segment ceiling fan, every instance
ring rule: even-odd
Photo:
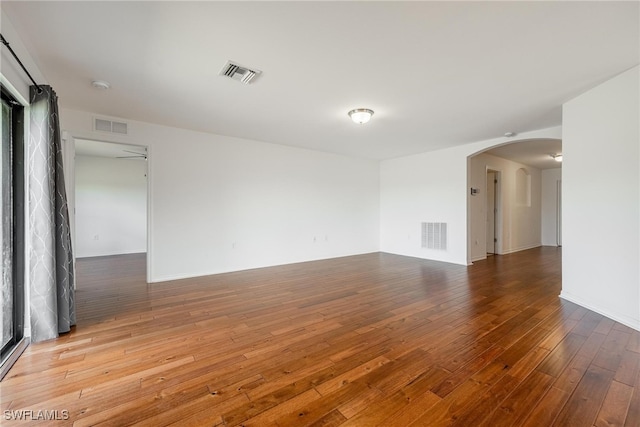
[[[147,159],[147,154],[145,153],[141,153],[133,151],[127,150],[121,150],[127,153],[131,153],[134,155],[126,156],[119,156],[115,158],[122,159],[142,159],[146,161]]]

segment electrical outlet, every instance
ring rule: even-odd
[[[94,236],[94,240],[98,241],[99,239],[99,235],[97,234],[95,235]]]

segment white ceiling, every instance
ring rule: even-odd
[[[557,139],[537,139],[533,140],[528,140],[500,146],[487,151],[484,153],[511,160],[540,169],[546,169],[561,168],[563,164],[550,157],[553,155],[562,154],[562,141]]]
[[[390,158],[497,137],[508,131],[519,133],[561,124],[561,105],[581,93],[640,62],[639,2],[254,2],[47,2],[2,0],[2,8],[37,61],[38,66],[59,95],[61,106],[111,116],[374,159]],[[250,86],[217,75],[228,59],[263,72]],[[351,124],[346,111],[359,106],[376,110],[372,121],[366,125]],[[109,80],[112,89],[103,92],[90,87],[93,79]]]

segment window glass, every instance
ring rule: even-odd
[[[12,178],[13,172],[12,168],[11,153],[12,140],[11,136],[12,116],[12,107],[2,99],[2,121],[0,129],[2,137],[2,148],[0,152],[0,162],[2,169],[0,185],[2,189],[2,202],[0,206],[2,222],[0,229],[0,236],[2,243],[2,285],[1,289],[2,297],[0,324],[2,332],[2,349],[9,345],[14,337],[13,306],[14,297],[13,274],[13,244],[12,240],[13,230],[13,217]]]

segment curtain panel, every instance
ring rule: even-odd
[[[28,181],[29,201],[30,253],[29,251],[31,338],[32,343],[57,337],[60,333],[69,332],[76,320],[74,283],[75,283],[68,211],[63,170],[61,136],[59,124],[57,96],[50,86],[43,85],[41,94],[32,86],[30,92],[30,117],[28,147],[29,177]]]

